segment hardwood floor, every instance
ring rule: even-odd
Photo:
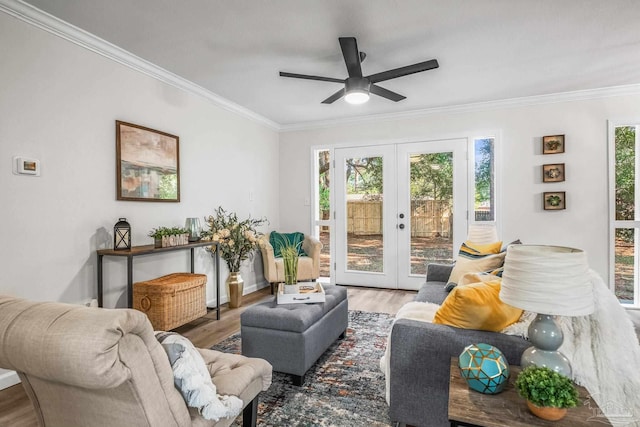
[[[242,307],[230,310],[226,304],[221,307],[221,320],[215,320],[215,312],[211,312],[202,318],[174,330],[189,338],[196,347],[207,348],[240,331],[240,315],[247,307],[271,298],[269,287],[244,296]],[[409,291],[354,287],[347,287],[350,310],[388,313],[394,315],[402,305],[412,300],[417,292]],[[0,426],[23,427],[37,427],[36,417],[29,400],[21,385],[19,384],[0,391]]]

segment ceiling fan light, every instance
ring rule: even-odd
[[[367,102],[370,97],[368,92],[363,90],[353,90],[348,92],[345,96],[345,101],[351,104],[356,105],[362,104]]]

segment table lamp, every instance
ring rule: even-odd
[[[547,367],[571,378],[571,366],[567,358],[557,350],[563,343],[563,332],[555,320],[555,316],[582,316],[591,314],[594,310],[594,299],[591,281],[589,277],[586,253],[581,250],[567,247],[532,245],[510,245],[507,250],[499,297],[503,302],[521,309],[538,313],[528,330],[529,339],[533,346],[525,350],[521,359],[522,369],[532,365]]]
[[[497,233],[496,225],[493,223],[484,224],[480,223],[473,223],[469,226],[467,238],[467,241],[479,244],[484,244],[493,243],[499,241]]]

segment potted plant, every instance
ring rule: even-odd
[[[299,293],[299,287],[297,284],[297,274],[299,257],[302,240],[296,244],[290,241],[287,235],[279,234],[275,234],[274,244],[278,246],[283,260],[284,274],[284,294]]]
[[[188,244],[189,229],[177,227],[159,227],[151,230],[148,234],[149,236],[154,238],[155,247],[167,247]]]
[[[257,231],[257,227],[268,222],[266,219],[256,219],[250,218],[240,221],[236,213],[227,213],[222,207],[218,207],[213,214],[204,219],[210,229],[202,232],[202,240],[208,240],[218,243],[220,257],[225,261],[230,273],[226,281],[230,308],[235,308],[241,306],[244,282],[240,274],[240,266],[243,261],[252,257],[255,249],[259,243],[259,238],[262,234]],[[217,250],[215,245],[207,248],[213,253]]]
[[[520,372],[516,380],[515,385],[519,395],[526,399],[530,411],[535,415],[543,419],[554,421],[561,419],[565,416],[568,408],[575,407],[578,401],[578,393],[576,388],[571,379],[546,367],[530,366]]]
[[[298,252],[298,248],[294,245],[286,245],[281,248],[281,252],[283,260],[285,282],[284,280],[284,293],[299,293],[299,288],[297,284],[297,277],[298,261],[299,257]]]

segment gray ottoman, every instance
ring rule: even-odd
[[[242,352],[243,356],[263,358],[273,365],[273,370],[293,375],[294,384],[302,385],[305,373],[337,338],[344,337],[348,324],[348,302],[346,289],[338,286],[323,285],[326,295],[325,303],[301,304],[277,304],[275,299],[249,307],[241,314],[241,334]]]

